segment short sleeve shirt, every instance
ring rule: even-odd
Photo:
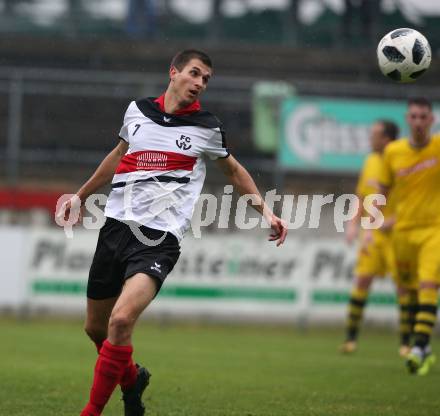
[[[180,115],[164,113],[153,97],[131,102],[125,114],[123,124],[119,133],[120,138],[128,143],[129,148],[116,170],[112,183],[112,190],[106,203],[105,216],[120,220],[133,221],[151,228],[172,232],[180,241],[189,227],[194,207],[202,189],[206,173],[205,161],[206,157],[212,160],[229,156],[225,140],[225,134],[219,120],[209,112],[201,111]]]

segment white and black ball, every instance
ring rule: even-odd
[[[383,74],[395,81],[403,83],[415,82],[429,67],[431,62],[431,50],[428,40],[419,32],[410,28],[401,28],[392,31],[385,35],[379,43],[377,50],[378,64]]]

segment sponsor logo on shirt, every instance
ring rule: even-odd
[[[438,164],[438,159],[435,157],[428,159],[408,167],[400,169],[397,171],[396,175],[400,177],[403,176],[407,176],[414,173],[430,168]]]
[[[137,155],[137,159],[136,168],[138,170],[161,170],[166,169],[167,165],[168,158],[167,154],[159,152],[145,152]]]
[[[116,170],[116,174],[126,173],[143,170],[148,171],[183,170],[192,171],[197,160],[198,157],[186,155],[182,153],[164,151],[150,150],[145,150],[126,154],[122,159]]]

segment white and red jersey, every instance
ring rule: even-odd
[[[205,111],[201,111],[198,102],[176,114],[168,114],[163,111],[163,96],[157,99],[149,98],[131,102],[125,114],[124,122],[119,134],[120,138],[129,143],[129,149],[117,168],[112,181],[112,190],[106,204],[105,215],[118,220],[131,221],[156,229],[170,232],[180,240],[189,227],[195,204],[202,189],[206,173],[205,156],[215,159],[229,156],[220,122],[215,116]]]

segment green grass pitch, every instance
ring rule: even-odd
[[[432,415],[440,413],[440,365],[425,377],[410,376],[406,372],[402,361],[397,355],[397,337],[392,331],[364,331],[359,352],[352,356],[340,356],[336,351],[342,336],[341,331],[325,329],[302,332],[287,327],[166,324],[142,323],[138,326],[135,339],[135,359],[147,366],[153,375],[145,396],[149,416],[216,416],[335,415],[339,416],[374,415]],[[96,354],[94,347],[82,332],[82,324],[78,322],[33,320],[26,322],[4,319],[0,323],[1,332],[0,353],[0,416],[61,416],[78,415],[87,398]],[[104,412],[105,416],[124,415],[118,387]],[[440,347],[436,341],[433,348]]]

